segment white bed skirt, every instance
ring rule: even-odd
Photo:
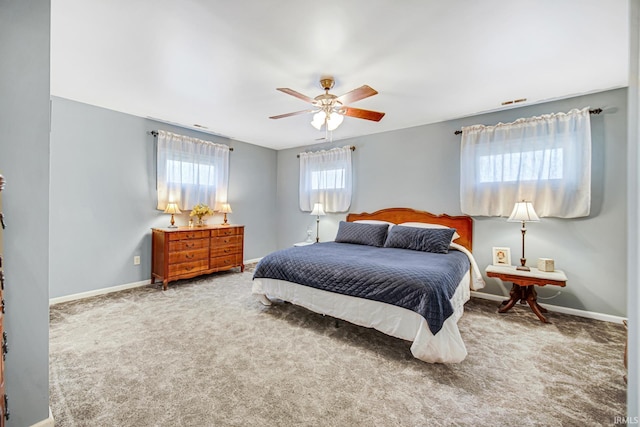
[[[431,332],[425,319],[414,311],[384,303],[330,292],[277,279],[259,278],[254,279],[252,291],[263,303],[268,305],[275,299],[286,301],[306,308],[312,311],[348,321],[357,325],[374,328],[388,335],[413,342],[411,349],[413,356],[423,361],[431,363],[459,363],[466,357],[467,351],[459,331],[457,323],[463,313],[464,305],[470,298],[470,273],[467,271],[451,300],[455,314],[446,319],[441,330],[435,336]]]

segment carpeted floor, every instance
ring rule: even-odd
[[[152,285],[51,307],[50,344],[50,402],[56,426],[495,426],[533,425],[546,426],[607,426],[626,413],[622,358],[625,338],[624,326],[553,313],[548,313],[552,324],[542,324],[527,307],[517,306],[507,314],[497,314],[497,303],[472,298],[459,325],[470,355],[460,365],[427,364],[411,357],[409,343],[377,332],[332,319],[289,304],[264,307],[251,296],[251,272],[222,273],[195,280],[172,283],[165,293]]]

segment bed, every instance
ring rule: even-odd
[[[470,290],[482,289],[484,282],[472,254],[473,221],[471,217],[439,215],[407,208],[390,208],[371,213],[349,214],[344,222],[340,222],[335,241],[284,249],[268,255],[259,262],[254,272],[252,292],[267,306],[277,301],[286,301],[319,313],[348,321],[361,326],[374,328],[388,335],[410,341],[413,356],[423,361],[433,363],[459,363],[466,357],[467,352],[457,324],[463,313],[464,304],[470,297]]]

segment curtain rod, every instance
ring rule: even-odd
[[[596,108],[598,109],[589,110],[589,113],[592,114],[599,114],[603,112],[602,108]],[[456,135],[462,134],[462,132],[461,130],[457,130],[453,133]]]
[[[158,135],[158,131],[152,130],[154,131],[147,132],[150,134],[155,137],[159,136]],[[234,151],[234,148],[233,147],[229,147],[229,151]],[[226,144],[222,144],[220,145],[224,145]]]
[[[356,147],[355,146],[351,146],[349,147],[351,151],[355,151],[356,149]],[[297,157],[298,159],[300,156],[300,154],[298,154]]]

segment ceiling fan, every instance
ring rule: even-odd
[[[272,119],[276,119],[309,113],[316,113],[311,123],[316,129],[320,130],[323,125],[326,125],[326,130],[332,131],[338,127],[342,122],[345,116],[374,121],[380,121],[386,113],[369,110],[360,109],[347,106],[349,104],[377,94],[378,92],[367,85],[364,85],[341,96],[337,96],[329,93],[335,83],[333,77],[327,76],[320,79],[321,86],[325,91],[325,93],[312,98],[288,88],[276,88],[280,91],[298,98],[313,105],[314,108],[269,117]]]

